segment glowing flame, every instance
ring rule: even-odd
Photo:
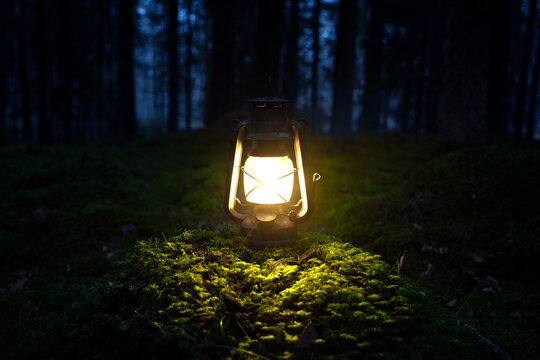
[[[244,191],[248,202],[260,204],[279,204],[288,202],[291,198],[294,181],[294,174],[295,170],[292,161],[288,156],[276,157],[254,157],[250,156],[246,160],[244,167]]]

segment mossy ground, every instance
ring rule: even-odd
[[[137,139],[124,143],[100,143],[75,146],[7,145],[0,148],[1,265],[2,347],[8,357],[71,357],[85,347],[86,357],[126,357],[143,354],[148,358],[173,353],[202,357],[281,357],[490,358],[507,354],[513,358],[531,358],[540,352],[539,325],[538,246],[540,164],[537,145],[485,147],[438,154],[433,140],[422,136],[380,135],[360,136],[348,141],[314,138],[308,146],[312,167],[324,176],[317,188],[315,215],[301,229],[301,240],[294,248],[261,252],[250,251],[225,220],[220,210],[229,145],[225,138],[198,132],[183,136]],[[502,352],[480,340],[480,335],[498,345]],[[406,250],[407,254],[398,270],[395,264]]]

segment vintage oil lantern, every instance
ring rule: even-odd
[[[308,178],[302,143],[304,130],[300,122],[288,119],[287,110],[288,100],[268,97],[248,100],[252,107],[249,119],[238,121],[234,131],[232,153],[229,164],[224,207],[226,214],[234,221],[240,223],[240,233],[247,238],[248,246],[260,248],[285,246],[294,242],[297,238],[297,224],[306,220],[313,211],[314,184],[321,178],[316,172]]]

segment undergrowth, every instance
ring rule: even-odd
[[[154,358],[175,354],[189,354],[190,358],[365,358],[452,358],[456,350],[462,354],[461,359],[496,355],[476,340],[473,333],[454,323],[453,317],[430,304],[421,291],[409,282],[401,278],[377,256],[328,236],[305,234],[294,248],[260,251],[250,250],[243,245],[243,239],[229,229],[218,231],[184,231],[180,236],[154,239],[139,242],[132,253],[119,263],[114,272],[92,290],[95,295],[73,306],[71,311],[75,317],[61,343],[43,341],[40,353],[68,357],[80,348],[91,348],[93,356],[108,358],[130,358],[142,353]]]
[[[428,137],[391,134],[365,135],[344,142],[322,137],[310,140],[307,150],[312,169],[324,177],[317,185],[314,217],[300,227],[301,241],[293,248],[260,252],[249,251],[223,218],[221,207],[229,148],[228,137],[196,132],[187,135],[79,145],[49,146],[23,143],[0,147],[0,256],[1,356],[13,358],[72,358],[86,348],[84,358],[137,357],[157,358],[172,354],[195,358],[379,357],[428,358],[491,358],[507,354],[514,359],[534,358],[540,351],[540,294],[537,281],[539,248],[538,243],[540,162],[537,146],[493,146],[438,153],[435,142]]]

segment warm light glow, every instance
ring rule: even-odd
[[[288,202],[291,198],[294,181],[294,174],[295,170],[292,161],[288,156],[276,157],[255,157],[251,156],[246,159],[244,167],[244,191],[248,202],[260,204],[279,204]]]

